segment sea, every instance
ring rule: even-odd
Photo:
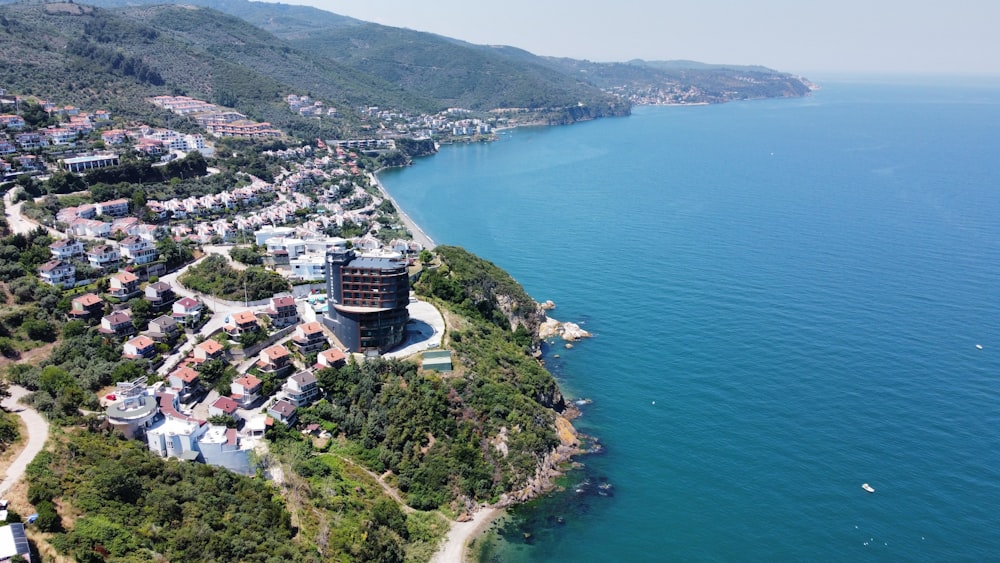
[[[538,301],[554,300],[553,318],[576,322],[595,336],[568,349],[560,340],[547,344],[544,360],[570,400],[590,399],[574,425],[602,446],[560,481],[561,490],[510,511],[475,547],[486,561],[1000,561],[1000,79],[832,77],[814,79],[821,88],[805,98],[757,100],[706,106],[637,107],[629,117],[504,132],[492,143],[451,145],[405,169],[385,171],[380,178],[399,204],[439,244],[460,245],[508,270]]]

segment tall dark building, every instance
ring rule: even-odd
[[[334,248],[326,253],[328,306],[326,323],[345,347],[352,352],[363,352],[376,350],[381,353],[387,351],[403,342],[408,319],[409,287],[408,269],[405,260],[382,257],[358,257],[353,250]]]

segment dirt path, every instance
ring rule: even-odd
[[[0,496],[7,492],[23,475],[27,466],[44,447],[49,435],[49,425],[42,415],[28,407],[18,404],[18,400],[30,392],[25,388],[12,385],[10,389],[10,397],[3,400],[2,405],[5,410],[18,414],[26,425],[28,434],[26,444],[23,450],[13,462],[6,468],[4,481],[0,482]]]
[[[344,456],[338,456],[344,461],[367,474],[371,477],[382,487],[385,492],[399,504],[402,511],[406,513],[411,513],[416,510],[406,504],[396,489],[384,481],[382,477]]]

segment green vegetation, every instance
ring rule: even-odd
[[[41,453],[28,468],[28,498],[39,510],[39,527],[57,533],[51,542],[57,549],[79,561],[104,561],[106,557],[124,561],[319,561],[319,555],[295,543],[289,514],[266,482],[236,475],[226,470],[200,464],[170,462],[159,459],[140,442],[126,441],[96,433],[70,433],[56,442],[54,451]],[[69,526],[53,511],[41,522],[42,507],[51,505],[55,500],[83,514]]]
[[[205,258],[198,264],[192,266],[179,278],[179,282],[190,289],[225,300],[240,301],[246,300],[255,301],[269,298],[275,294],[290,290],[290,285],[282,276],[261,267],[253,266],[241,271],[234,270],[223,256],[212,255]]]

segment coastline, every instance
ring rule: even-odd
[[[430,250],[435,248],[436,244],[406,213],[388,192],[383,185],[378,177],[378,171],[369,174],[369,176],[384,198],[392,203],[405,227],[410,231],[413,240],[421,244],[425,249]]]

